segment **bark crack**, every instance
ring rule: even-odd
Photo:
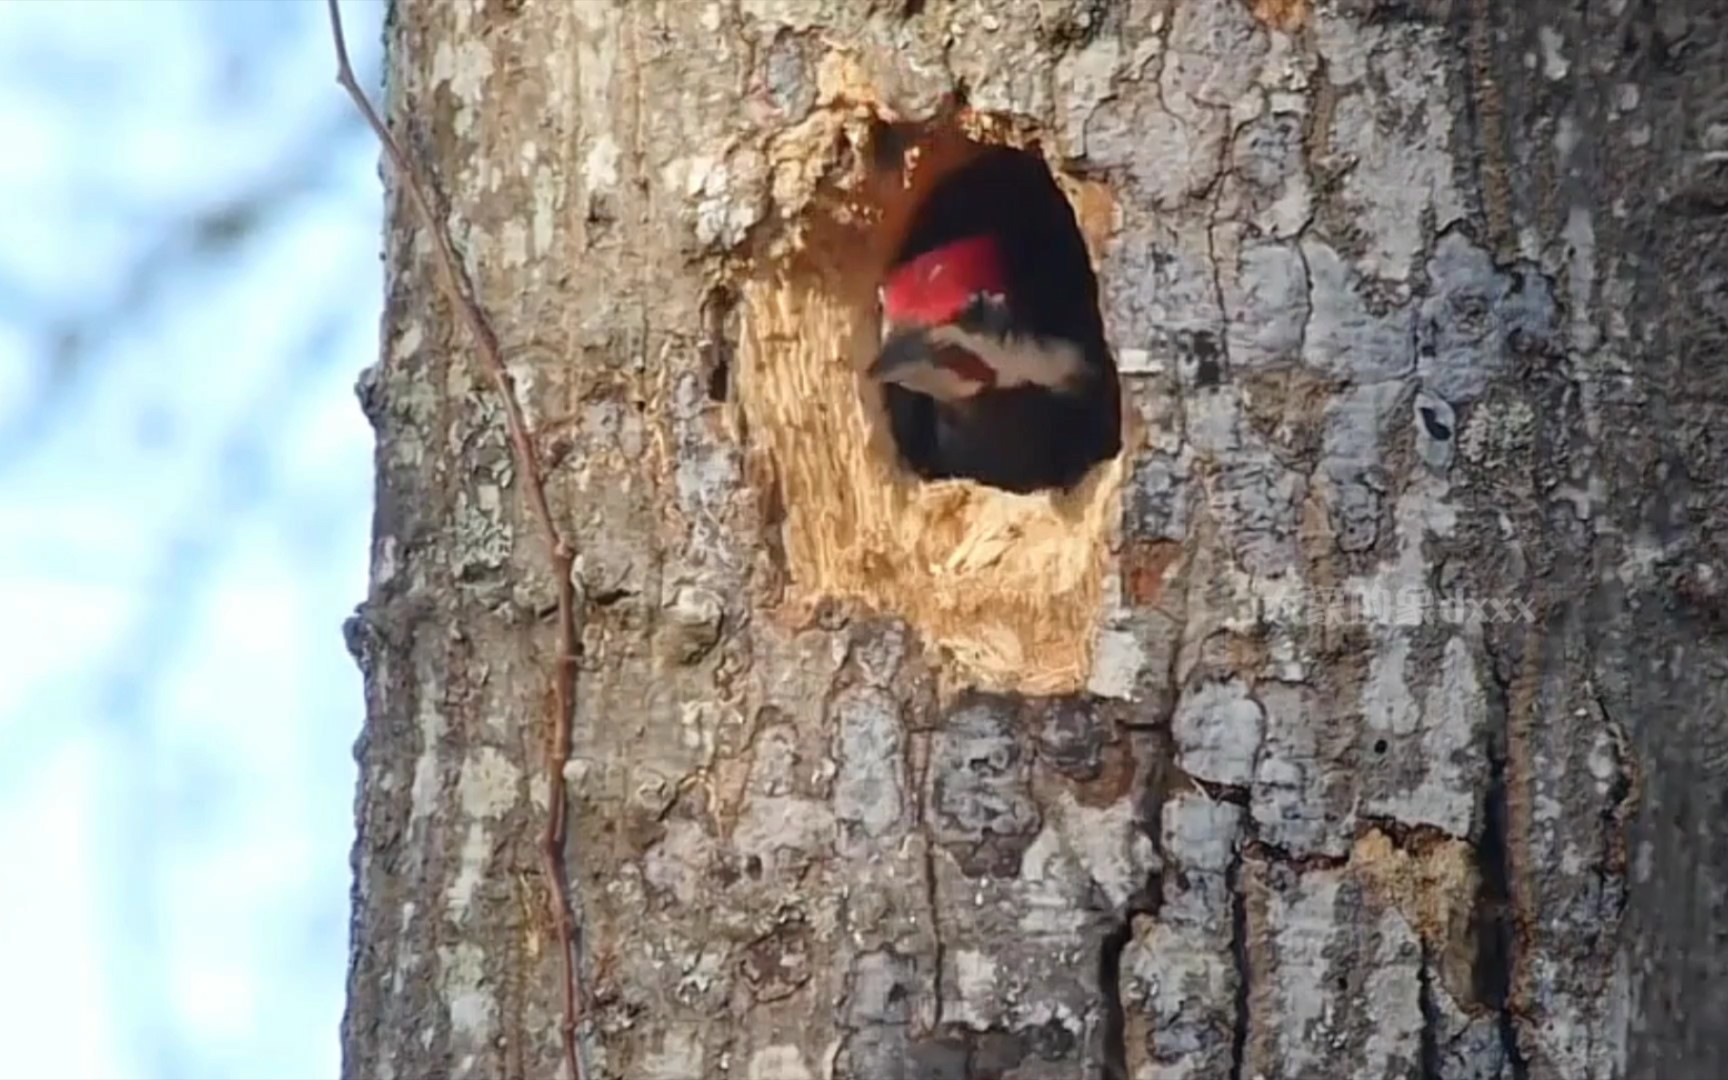
[[[1101,1014],[1099,1060],[1100,1080],[1129,1080],[1127,1045],[1127,1022],[1122,983],[1122,957],[1134,938],[1137,918],[1157,919],[1162,912],[1168,863],[1159,826],[1171,783],[1180,773],[1174,762],[1174,749],[1167,737],[1141,743],[1129,736],[1129,745],[1144,747],[1137,814],[1139,829],[1151,842],[1156,856],[1155,868],[1146,875],[1139,889],[1124,899],[1119,920],[1100,941],[1097,973]]]
[[[1597,874],[1606,916],[1617,919],[1623,915],[1627,896],[1625,878],[1627,867],[1627,833],[1630,821],[1640,801],[1642,784],[1637,760],[1624,726],[1618,722],[1608,708],[1606,699],[1592,681],[1589,695],[1615,748],[1614,772],[1600,816],[1603,848],[1603,855]]]
[[[1122,956],[1133,939],[1136,920],[1142,917],[1156,919],[1161,912],[1164,891],[1162,871],[1154,871],[1148,878],[1144,891],[1126,905],[1120,920],[1100,942],[1098,977],[1102,1018],[1101,1025],[1100,1080],[1128,1080],[1126,1007],[1122,995],[1121,968]]]
[[[1138,903],[1129,903],[1119,921],[1100,942],[1098,973],[1101,1013],[1100,1080],[1128,1080],[1126,1007],[1123,1000],[1121,977],[1122,956],[1133,939],[1136,920],[1142,917],[1156,919],[1161,912],[1163,892],[1162,872],[1153,872]]]
[[[907,754],[914,759],[909,764],[908,775],[915,776],[915,823],[922,841],[923,894],[930,926],[932,968],[930,978],[932,999],[926,1033],[933,1036],[938,1033],[944,1017],[944,971],[946,951],[942,933],[937,872],[936,843],[932,823],[928,817],[931,776],[931,757],[927,734],[907,738]]]
[[[1436,996],[1433,952],[1425,943],[1422,948],[1418,973],[1418,1000],[1422,1022],[1419,1034],[1420,1060],[1420,1075],[1423,1080],[1442,1080],[1440,1045],[1442,1018]]]
[[[1510,808],[1507,787],[1507,763],[1512,689],[1489,645],[1489,671],[1499,702],[1499,722],[1489,734],[1487,750],[1489,776],[1484,795],[1482,835],[1476,848],[1482,876],[1477,905],[1477,961],[1475,967],[1476,997],[1496,1012],[1499,1039],[1513,1080],[1527,1080],[1528,1066],[1520,1047],[1512,1000],[1516,966],[1517,937],[1511,892],[1513,875],[1508,830]]]
[[[1222,215],[1224,194],[1232,173],[1230,163],[1237,140],[1249,121],[1230,128],[1226,112],[1226,132],[1220,143],[1217,171],[1206,194],[1209,200],[1206,230],[1207,254],[1211,277],[1211,285],[1218,318],[1218,350],[1222,359],[1223,379],[1235,378],[1229,344],[1229,307],[1226,300],[1219,260],[1217,233],[1222,224],[1231,220]]]
[[[1252,968],[1248,945],[1247,896],[1242,878],[1246,853],[1238,848],[1226,871],[1226,883],[1231,902],[1231,951],[1236,973],[1235,1005],[1231,1041],[1230,1080],[1242,1080],[1245,1073],[1245,1061],[1250,1019],[1250,995]]]
[[[929,1029],[931,1034],[935,1034],[943,1023],[944,1009],[944,985],[945,945],[942,934],[933,843],[927,827],[923,830],[925,839],[923,862],[925,878],[925,897],[929,914],[932,945],[932,1003]]]
[[[1100,1080],[1128,1080],[1125,1012],[1121,990],[1121,957],[1133,935],[1134,914],[1130,911],[1105,937],[1100,948],[1098,975],[1102,1013],[1102,1043],[1100,1067]]]

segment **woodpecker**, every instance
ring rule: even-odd
[[[867,375],[882,384],[892,432],[902,460],[923,478],[965,477],[1016,493],[1072,487],[1093,465],[1120,450],[1119,388],[1097,310],[1096,283],[1070,210],[1042,164],[1031,156],[1004,150],[962,170],[937,189],[880,285],[882,344]]]

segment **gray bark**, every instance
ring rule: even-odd
[[[1333,0],[1019,2],[397,0],[388,25],[390,122],[448,199],[448,220],[523,393],[588,601],[568,791],[590,1075],[621,1080],[1176,1077],[1706,1077],[1728,1058],[1728,641],[1723,620],[1728,322],[1728,9],[1713,0]],[[366,677],[345,1076],[558,1076],[561,978],[536,846],[548,796],[539,769],[555,644],[544,550],[518,492],[498,406],[431,274],[426,235],[391,184],[384,355],[361,389],[380,441],[371,592],[349,632]],[[834,207],[855,194],[869,113],[921,118],[962,83],[993,137],[1037,143],[1080,207],[1129,404],[1130,449],[1068,503],[910,490],[863,453],[869,418],[844,363],[864,346],[862,227]],[[1004,520],[1021,531],[987,556],[952,545]]]

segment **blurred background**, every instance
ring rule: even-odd
[[[346,955],[355,740],[364,706],[357,672],[344,647],[340,624],[364,595],[370,516],[372,438],[351,388],[375,353],[381,292],[378,150],[337,85],[323,0],[0,0],[0,744],[0,1077],[191,1078],[336,1077]],[[343,0],[348,37],[363,86],[378,87],[380,0]]]

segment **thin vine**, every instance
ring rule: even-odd
[[[542,835],[542,859],[562,963],[564,988],[561,1033],[566,1067],[572,1080],[585,1080],[577,1032],[585,1011],[577,957],[578,931],[572,911],[565,853],[568,829],[568,801],[563,773],[570,754],[577,662],[577,592],[573,572],[575,550],[558,528],[547,498],[543,473],[512,378],[503,361],[498,342],[457,257],[447,231],[436,214],[428,186],[358,85],[347,51],[337,0],[327,0],[338,70],[337,80],[377,137],[435,245],[435,262],[446,301],[456,309],[473,340],[482,366],[501,397],[510,443],[532,515],[538,522],[548,550],[551,574],[557,588],[558,655],[553,681],[553,703],[544,762],[549,805]]]

